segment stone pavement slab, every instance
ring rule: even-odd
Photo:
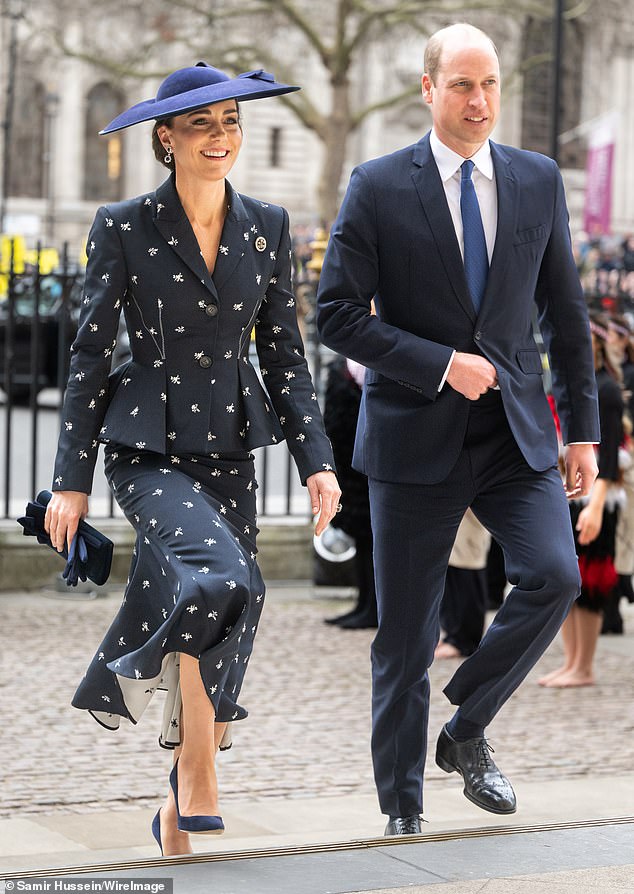
[[[76,866],[157,858],[158,850],[150,832],[153,810],[142,809],[123,812],[104,811],[78,815],[65,813],[32,816],[27,819],[0,820],[0,871],[35,870],[42,867]],[[196,854],[250,852],[333,844],[358,839],[382,838],[386,819],[378,813],[375,796],[349,795],[340,797],[310,798],[287,802],[278,800],[231,802],[223,813],[227,831],[222,837],[191,839]],[[504,817],[481,811],[464,798],[458,781],[450,788],[433,790],[428,796],[428,820],[423,827],[423,835],[454,834],[464,837],[475,830],[530,829],[546,824],[597,821],[634,814],[634,778],[633,774],[607,780],[613,792],[607,797],[606,779],[539,783],[522,783],[517,786],[519,807],[517,815]],[[602,834],[609,837],[611,826],[602,827]],[[39,840],[45,845],[38,851]]]
[[[631,823],[506,835],[492,834],[437,841],[392,842],[381,846],[363,845],[346,850],[229,860],[167,863],[161,869],[154,861],[145,867],[107,872],[108,879],[124,878],[141,881],[162,876],[174,879],[174,891],[196,894],[213,890],[214,894],[346,894],[366,892],[393,894],[408,891],[453,894],[546,894],[554,891],[563,894],[578,894],[582,891],[604,894],[614,891],[631,892],[634,866],[634,842]],[[73,878],[88,880],[105,874],[101,868],[94,873],[73,874]],[[615,887],[597,887],[605,882]]]
[[[157,695],[135,728],[125,720],[117,733],[104,730],[85,713],[70,708],[71,697],[105,629],[118,608],[120,592],[89,602],[72,602],[31,594],[0,594],[0,696],[17,750],[4,741],[0,758],[1,817],[17,809],[21,816],[64,811],[76,813],[153,808],[166,790],[171,755],[156,746],[162,703]],[[270,588],[249,672],[240,701],[251,711],[248,720],[234,725],[234,748],[219,760],[222,805],[241,800],[291,799],[374,793],[370,753],[370,679],[369,648],[374,631],[341,631],[321,622],[338,607],[334,600],[312,597],[313,587]],[[576,779],[595,773],[607,777],[629,772],[634,765],[634,704],[622,694],[634,692],[634,609],[625,606],[627,636],[599,639],[596,686],[570,690],[545,690],[535,684],[538,677],[558,664],[562,652],[556,643],[488,728],[499,765],[513,780]],[[430,744],[453,711],[441,691],[459,662],[453,660],[435,663],[431,669],[432,698],[430,720]],[[426,777],[426,791],[447,787],[448,777],[429,760]]]
[[[436,885],[432,888],[416,885],[405,888],[373,889],[371,894],[634,894],[634,864],[623,866],[607,867],[551,873],[542,873],[528,877],[521,877],[490,879],[483,879]],[[362,890],[348,894],[365,894]]]
[[[10,868],[72,865],[102,860],[145,858],[157,854],[148,825],[166,790],[170,756],[156,744],[161,706],[157,697],[136,727],[126,722],[116,734],[102,729],[86,713],[70,708],[72,694],[105,629],[119,607],[120,591],[92,601],[69,601],[37,593],[0,594],[0,691],[6,734],[0,745],[0,866]],[[328,590],[297,585],[269,586],[262,624],[241,700],[251,713],[247,721],[234,725],[234,748],[219,759],[222,810],[230,831],[213,845],[219,850],[278,846],[382,835],[385,820],[377,809],[369,751],[370,701],[369,648],[374,631],[343,631],[324,624],[323,619],[346,606]],[[562,651],[556,642],[488,730],[500,765],[516,786],[521,809],[515,817],[502,818],[484,813],[464,799],[457,774],[447,775],[428,760],[425,813],[433,830],[482,827],[507,821],[517,824],[628,815],[634,812],[634,607],[623,605],[627,635],[599,638],[596,687],[571,690],[545,690],[535,684],[538,677],[558,664]],[[433,664],[430,745],[452,711],[441,691],[459,663],[454,660]]]

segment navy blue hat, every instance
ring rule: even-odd
[[[273,75],[261,69],[247,72],[233,77],[203,62],[199,62],[196,66],[180,69],[169,75],[160,85],[156,98],[140,102],[118,116],[101,130],[99,134],[107,134],[144,121],[169,117],[231,98],[241,101],[263,98],[298,91],[300,87],[277,83]]]

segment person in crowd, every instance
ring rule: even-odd
[[[367,477],[353,468],[352,461],[354,442],[365,372],[365,367],[344,358],[337,358],[329,364],[324,407],[324,424],[332,445],[340,483],[345,495],[345,503],[341,512],[336,515],[330,525],[341,529],[355,540],[354,566],[358,593],[357,602],[349,612],[326,619],[326,623],[333,624],[343,629],[358,629],[375,628],[377,624],[376,596],[373,563],[372,534]]]
[[[619,508],[615,539],[614,565],[618,576],[618,586],[603,604],[602,634],[623,634],[624,624],[619,605],[622,597],[626,598],[630,603],[634,603],[634,590],[631,582],[634,572],[634,463],[632,459],[632,432],[634,416],[634,347],[632,342],[631,325],[627,317],[620,314],[609,317],[608,332],[609,336],[605,348],[610,366],[621,377],[623,390],[622,394],[625,405],[623,420],[624,440],[620,455],[622,459],[620,465],[625,501]]]
[[[441,640],[435,650],[435,659],[444,659],[466,657],[474,653],[479,645],[484,631],[488,594],[487,560],[491,541],[490,535],[469,508],[460,524],[448,563],[445,585],[439,611],[439,619],[442,632]]]
[[[634,272],[634,234],[629,234],[624,237],[621,248],[622,248],[622,257],[623,269],[628,273]]]
[[[428,40],[422,82],[423,97],[431,111],[433,129],[416,144],[356,167],[329,240],[318,292],[318,326],[326,346],[368,367],[355,448],[355,467],[368,475],[373,533],[379,625],[372,647],[373,764],[381,811],[388,816],[387,836],[420,832],[429,703],[429,668],[439,636],[438,613],[449,555],[460,522],[468,506],[502,546],[512,587],[475,653],[460,664],[444,691],[457,710],[438,736],[435,758],[442,770],[461,774],[466,797],[485,810],[506,815],[517,810],[514,789],[492,760],[485,729],[552,641],[579,591],[579,574],[566,496],[588,494],[597,471],[593,443],[599,440],[597,401],[587,310],[572,253],[563,184],[556,163],[543,156],[491,142],[500,104],[500,74],[497,50],[485,32],[463,23],[442,29]],[[557,469],[558,441],[542,382],[542,361],[532,334],[535,301],[546,339],[567,452],[565,490]]]
[[[550,688],[563,688],[593,685],[595,681],[594,660],[597,642],[601,630],[604,606],[618,594],[618,576],[614,566],[616,528],[618,506],[623,503],[624,493],[620,485],[619,451],[623,436],[622,418],[623,412],[620,369],[611,363],[608,345],[610,338],[609,321],[598,315],[592,319],[592,339],[597,382],[601,432],[601,443],[598,449],[598,476],[589,495],[570,501],[570,510],[577,548],[582,582],[581,595],[573,605],[562,627],[564,654],[563,665],[540,679],[538,684]]]
[[[114,119],[102,134],[154,119],[153,153],[171,174],[156,191],[99,209],[90,232],[82,314],[72,356],[46,527],[57,550],[72,542],[80,519],[85,518],[99,443],[105,443],[105,472],[119,505],[138,534],[124,601],[74,696],[73,705],[89,711],[106,729],[117,729],[123,716],[136,724],[156,689],[167,689],[160,744],[175,753],[166,799],[154,818],[152,831],[164,855],[191,853],[189,833],[220,833],[224,827],[218,808],[215,752],[220,743],[229,744],[229,724],[247,716],[238,699],[263,604],[264,586],[256,561],[256,486],[252,448],[286,440],[309,494],[319,534],[334,516],[340,497],[332,456],[299,335],[291,285],[288,216],[284,209],[238,193],[226,179],[239,154],[243,138],[239,103],[293,91],[262,69],[233,77],[203,62],[169,74],[154,98],[137,104]],[[128,329],[132,359],[108,375],[121,309]],[[253,326],[265,390],[248,358]]]
[[[508,583],[506,573],[504,555],[498,543],[492,538],[490,544],[487,560],[487,610],[496,611],[502,604],[507,588]]]
[[[606,234],[597,234],[590,240],[586,233],[577,233],[573,244],[579,272],[588,301],[599,310],[603,310],[612,314],[626,312],[630,315],[634,309],[634,237],[627,235],[620,240]]]

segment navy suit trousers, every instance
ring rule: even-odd
[[[443,691],[465,719],[485,728],[551,643],[581,587],[567,501],[557,467],[538,473],[527,464],[510,431],[499,392],[491,391],[470,406],[467,432],[458,461],[446,479],[437,485],[402,484],[369,479],[379,624],[372,648],[373,699],[372,749],[375,777],[382,812],[392,816],[405,816],[422,812],[423,774],[426,756],[429,701],[429,669],[439,637],[439,610],[450,552],[463,514],[469,505],[504,550],[507,577],[513,587],[474,654],[463,662]]]

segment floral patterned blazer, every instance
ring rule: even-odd
[[[74,341],[52,489],[90,492],[99,442],[114,443],[165,454],[208,455],[247,450],[286,439],[303,481],[317,471],[333,469],[334,462],[303,351],[291,286],[290,243],[286,210],[239,194],[228,185],[229,204],[213,276],[207,269],[194,234],[178,196],[173,175],[153,193],[98,209],[89,237],[87,270],[79,328]],[[125,315],[133,358],[111,372],[110,366],[121,310]],[[247,355],[253,326],[264,389]]]

